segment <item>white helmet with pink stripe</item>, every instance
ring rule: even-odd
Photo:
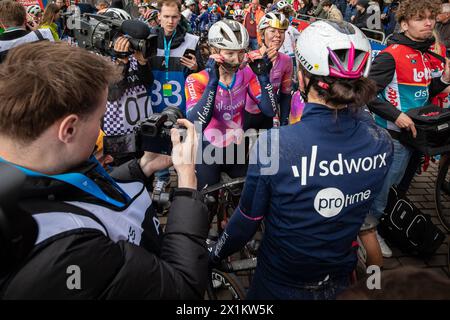
[[[308,26],[301,34],[297,42],[296,49],[296,57],[299,63],[311,74],[322,76],[329,76],[339,78],[355,79],[368,75],[371,63],[371,47],[369,41],[362,31],[355,26],[346,22],[324,21],[317,21]]]

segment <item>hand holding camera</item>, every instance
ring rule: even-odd
[[[173,164],[178,174],[178,188],[186,188],[197,189],[197,179],[195,173],[195,167],[198,142],[197,136],[194,125],[186,119],[178,119],[176,124],[187,129],[183,132],[186,135],[182,141],[179,130],[175,128],[171,129],[171,139],[173,147],[172,150],[172,158]]]
[[[144,155],[139,159],[139,163],[144,174],[149,177],[154,173],[161,170],[168,168],[172,165],[172,159],[170,156],[149,152],[144,152]]]
[[[115,41],[114,46],[114,52],[117,56],[118,60],[124,63],[128,63],[128,58],[130,46],[130,43],[126,37],[122,36]]]
[[[143,65],[147,64],[147,59],[145,59],[141,51],[133,50],[130,43],[129,39],[125,36],[118,37],[114,44],[114,51],[119,60],[123,62],[123,63],[127,63],[128,61],[128,57],[131,51],[134,51],[133,55],[141,65]]]

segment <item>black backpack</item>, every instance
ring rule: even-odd
[[[427,155],[433,155],[445,153],[450,151],[450,110],[446,108],[441,108],[432,104],[412,109],[405,113],[414,121],[417,132],[416,138],[413,138],[410,132],[403,129],[400,135],[400,140],[402,143],[422,152]],[[435,114],[431,116],[427,116],[427,115]]]
[[[402,197],[394,186],[391,187],[386,208],[384,213],[380,220],[380,224],[378,230],[381,235],[391,243],[403,251],[423,258],[427,258],[431,257],[445,240],[445,235],[432,221],[430,215],[422,213],[414,204],[405,197]]]

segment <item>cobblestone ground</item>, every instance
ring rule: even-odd
[[[434,197],[434,184],[436,179],[437,169],[437,165],[432,163],[431,164],[427,171],[415,176],[407,195],[409,200],[411,200],[423,213],[431,215],[433,221],[442,231],[446,230],[442,226],[440,221],[437,216],[437,212],[435,208]],[[410,265],[423,268],[428,268],[440,274],[450,277],[449,264],[449,243],[448,236],[447,239],[429,260],[425,260],[413,257],[406,254],[394,247],[391,247],[394,257],[384,260],[385,269],[393,269]]]

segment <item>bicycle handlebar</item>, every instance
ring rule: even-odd
[[[256,268],[257,264],[257,257],[252,257],[254,258],[250,258],[241,260],[230,261],[232,262],[223,261],[217,266],[213,268],[223,272],[230,273],[235,273],[233,272],[252,270]]]

